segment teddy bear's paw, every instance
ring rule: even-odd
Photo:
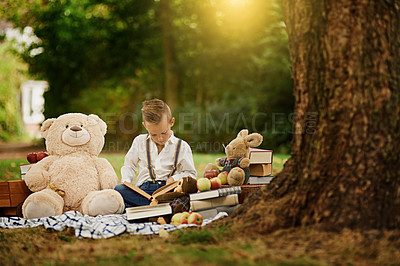
[[[245,174],[243,170],[243,169],[236,167],[232,169],[231,170],[228,175],[227,180],[229,185],[234,186],[242,185],[245,179]]]
[[[27,219],[39,218],[52,216],[61,215],[63,210],[63,205],[64,203],[61,197],[54,192],[46,189],[46,190],[31,194],[25,201],[22,207],[23,216]]]
[[[124,207],[124,202],[122,196],[117,191],[110,189],[106,189],[106,190],[90,192],[85,198],[82,203],[82,209],[83,213],[92,216],[123,213]]]
[[[208,163],[206,166],[204,171],[215,170],[219,172],[219,168],[216,164],[212,163]]]
[[[24,211],[24,216],[26,219],[30,219],[46,217],[58,215],[55,209],[47,203],[45,202],[40,202],[36,203],[32,202],[26,205]]]

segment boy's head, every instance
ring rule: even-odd
[[[141,110],[142,111],[143,125],[148,132],[151,138],[156,144],[160,145],[164,145],[171,135],[171,131],[170,130],[173,125],[175,120],[172,116],[171,111],[168,105],[164,101],[157,99],[149,100],[143,102],[143,106]]]

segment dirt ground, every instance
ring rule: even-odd
[[[0,143],[0,160],[25,158],[28,153],[33,152],[45,151],[45,149],[44,145],[41,145],[33,143],[19,143],[5,144]]]
[[[64,265],[77,264],[124,265],[128,264],[141,265],[159,264],[161,260],[167,265],[343,265],[400,265],[400,231],[389,231],[381,232],[372,230],[367,232],[357,232],[345,229],[338,233],[318,231],[312,228],[297,228],[281,230],[265,235],[245,235],[231,230],[229,224],[215,222],[204,228],[191,228],[174,231],[162,236],[156,235],[147,236],[129,235],[124,235],[107,239],[96,240],[75,238],[73,229],[67,229],[61,232],[47,229],[42,227],[21,229],[0,229],[0,265],[29,265],[33,264]]]

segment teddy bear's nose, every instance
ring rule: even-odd
[[[81,131],[82,129],[81,128],[77,126],[74,126],[70,128],[72,131]]]

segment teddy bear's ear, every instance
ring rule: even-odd
[[[247,129],[243,129],[238,133],[237,138],[245,138],[248,134],[248,130]]]
[[[90,114],[88,117],[88,125],[94,125],[99,124],[102,134],[105,135],[107,131],[107,126],[105,122],[96,115],[94,114]]]
[[[263,140],[263,136],[261,134],[257,133],[253,133],[245,137],[245,139],[247,146],[252,147],[256,147],[260,145],[261,144]]]
[[[40,131],[43,138],[46,138],[48,133],[48,131],[50,127],[56,120],[56,118],[51,118],[46,120],[42,123],[41,130],[42,131]]]

